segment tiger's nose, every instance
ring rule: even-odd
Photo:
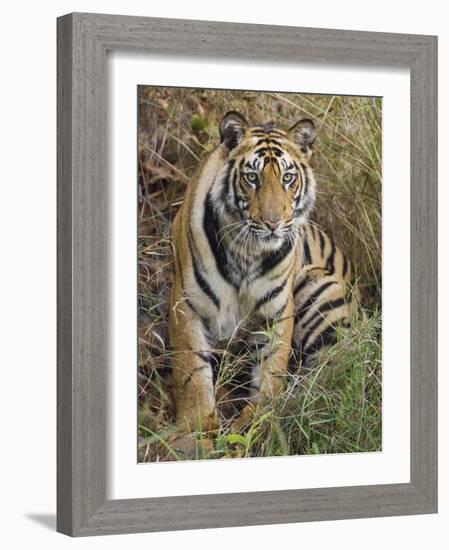
[[[282,223],[282,219],[281,218],[271,219],[273,218],[267,219],[263,218],[262,221],[270,230],[274,232],[281,224]]]

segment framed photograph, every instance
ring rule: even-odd
[[[430,513],[437,509],[437,37],[74,13],[58,19],[58,531],[76,536]]]

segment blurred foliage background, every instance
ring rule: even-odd
[[[332,369],[325,362],[311,372],[300,373],[286,390],[285,401],[281,401],[282,417],[274,411],[269,415],[269,427],[263,424],[256,429],[257,438],[234,441],[225,431],[217,441],[216,456],[260,456],[377,450],[381,447],[381,282],[382,170],[382,98],[300,94],[251,92],[138,86],[138,244],[139,404],[139,461],[174,459],[168,443],[173,421],[173,400],[170,371],[170,351],[167,332],[167,308],[171,277],[172,247],[170,236],[171,223],[182,201],[185,188],[198,164],[219,142],[219,122],[228,110],[238,110],[252,125],[269,121],[286,130],[301,118],[313,118],[318,130],[312,160],[318,191],[313,220],[334,236],[336,242],[352,261],[360,297],[358,318],[345,341],[333,351]]]

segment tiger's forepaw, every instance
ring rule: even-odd
[[[218,415],[215,409],[205,412],[206,411],[200,412],[196,409],[193,409],[177,414],[176,424],[180,432],[188,433],[197,432],[201,432],[209,434],[213,434],[220,428],[220,423]]]
[[[247,430],[253,421],[256,409],[255,405],[252,403],[248,403],[243,409],[239,416],[232,422],[230,429],[231,433],[236,434],[241,433]]]
[[[170,461],[198,460],[203,459],[212,458],[214,450],[214,441],[207,438],[198,439],[195,434],[187,433],[174,435],[170,443],[170,449],[166,456],[165,460]]]

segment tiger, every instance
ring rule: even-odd
[[[275,400],[282,390],[292,351],[299,351],[298,365],[310,366],[321,352],[336,342],[336,326],[349,324],[348,286],[351,279],[351,263],[328,235],[310,219],[316,201],[316,182],[310,161],[317,132],[315,124],[311,119],[301,119],[286,131],[270,122],[251,126],[240,112],[230,111],[224,115],[219,126],[220,142],[200,165],[186,189],[182,204],[173,221],[174,272],[169,308],[169,337],[173,354],[172,371],[175,392],[176,426],[184,433],[192,433],[200,426],[203,431],[212,433],[220,427],[214,384],[217,361],[214,351],[217,342],[230,338],[241,327],[251,330],[261,324],[269,324],[273,333],[269,342],[258,343],[258,364],[252,367],[249,399],[233,429],[241,430],[259,404]]]

